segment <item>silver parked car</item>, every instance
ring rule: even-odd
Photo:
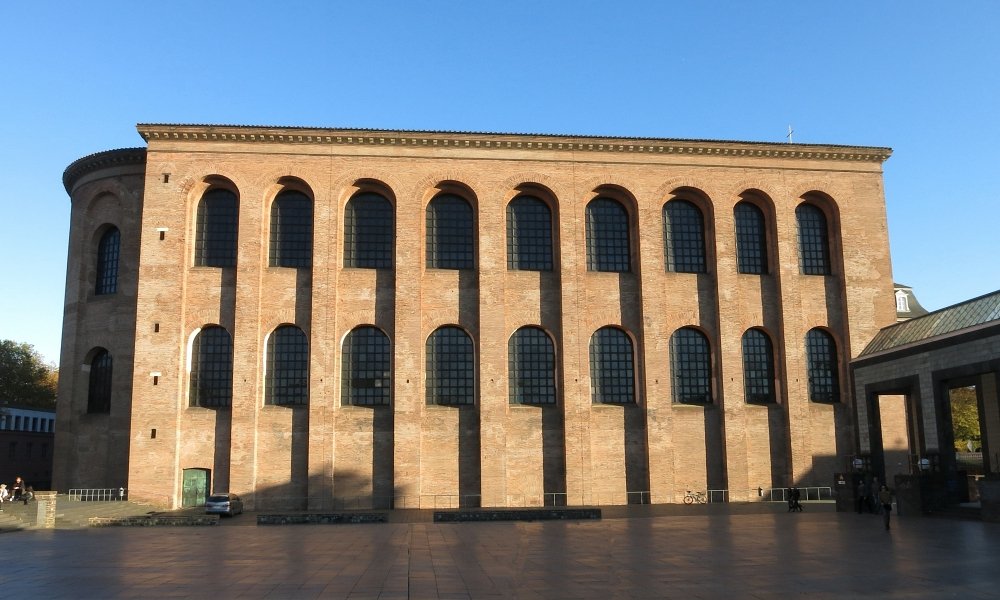
[[[209,496],[205,504],[206,514],[218,514],[232,516],[243,513],[243,502],[238,495],[231,493],[217,493]]]

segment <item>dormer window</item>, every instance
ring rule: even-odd
[[[896,312],[910,312],[908,301],[908,297],[907,293],[901,290],[897,290],[895,293],[896,303]]]

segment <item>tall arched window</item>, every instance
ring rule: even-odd
[[[764,216],[762,211],[752,203],[744,201],[738,203],[734,209],[736,236],[738,272],[746,274],[767,274],[767,242]]]
[[[236,195],[227,189],[213,188],[206,192],[199,203],[197,213],[195,248],[195,266],[231,267],[236,266],[238,229],[238,214],[239,204]]]
[[[392,204],[382,195],[371,192],[363,192],[352,197],[345,208],[344,233],[344,266],[352,268],[389,269],[393,268],[394,222],[394,212]]]
[[[596,331],[592,336],[589,350],[590,358],[591,392],[593,403],[617,404],[635,403],[635,391],[634,355],[632,342],[627,333],[616,327],[606,326]]]
[[[806,342],[808,369],[809,395],[810,400],[816,402],[835,402],[839,401],[840,392],[839,387],[839,374],[836,344],[833,337],[827,332],[819,328],[808,331],[806,338]]]
[[[769,336],[759,329],[748,329],[742,337],[743,367],[745,400],[749,403],[770,403],[775,401],[774,364],[772,345]]]
[[[428,337],[426,345],[426,399],[428,404],[447,405],[471,405],[475,403],[475,382],[474,349],[472,340],[464,330],[455,326],[445,326],[436,330]]]
[[[95,295],[116,294],[117,287],[120,251],[120,230],[115,227],[110,227],[102,236],[99,241],[97,254]]]
[[[826,275],[831,274],[829,254],[829,238],[827,220],[822,210],[812,204],[802,203],[796,209],[796,216],[798,224],[800,272],[807,275]]]
[[[360,326],[348,333],[343,344],[342,367],[342,405],[368,406],[389,405],[391,397],[391,355],[389,337],[375,326]]]
[[[231,336],[227,330],[219,326],[207,326],[196,335],[192,345],[192,350],[189,395],[189,405],[209,408],[227,408],[231,406],[232,398],[233,348]]]
[[[541,328],[529,326],[518,329],[510,339],[508,344],[509,376],[509,395],[511,404],[556,404],[555,369],[556,369],[554,345],[551,339]]]
[[[309,398],[309,350],[307,337],[301,329],[293,325],[284,325],[275,329],[269,337],[267,344],[267,367],[265,381],[265,403],[275,405],[307,405]]]
[[[278,194],[271,206],[270,237],[269,244],[269,265],[273,267],[306,268],[311,267],[313,246],[313,203],[306,194],[293,190],[286,190]]]
[[[106,349],[99,349],[91,359],[88,386],[87,412],[92,414],[99,413],[106,414],[110,412],[112,388],[112,371],[113,363],[111,354]]]
[[[530,196],[518,196],[507,205],[507,262],[509,270],[551,271],[553,267],[551,210],[541,199]]]
[[[706,271],[704,228],[702,212],[693,204],[683,200],[671,200],[665,204],[663,210],[665,249],[665,267],[668,272],[701,273]]]
[[[670,339],[673,399],[677,403],[708,403],[712,402],[711,385],[711,359],[708,340],[704,334],[693,328],[686,327],[676,330]]]
[[[443,194],[436,197],[429,203],[426,213],[426,264],[428,268],[447,269],[475,269],[475,249],[473,227],[473,209],[466,200],[458,196],[450,194]]]
[[[609,198],[602,197],[591,201],[586,208],[586,234],[588,271],[609,272],[631,272],[630,238],[630,231],[628,213],[621,203]]]

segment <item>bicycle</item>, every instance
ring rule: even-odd
[[[683,499],[685,505],[686,504],[689,505],[697,503],[698,504],[708,504],[708,499],[705,493],[700,491],[693,492],[689,489]]]

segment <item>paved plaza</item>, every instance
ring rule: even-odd
[[[894,518],[891,532],[884,531],[877,516],[829,512],[737,514],[731,512],[695,513],[606,519],[600,521],[438,524],[423,522],[353,525],[255,526],[252,514],[241,515],[216,527],[101,528],[16,531],[1,536],[0,589],[6,597],[61,598],[296,598],[402,599],[463,598],[839,598],[864,596],[882,598],[997,598],[1000,587],[1000,525],[926,517]]]

